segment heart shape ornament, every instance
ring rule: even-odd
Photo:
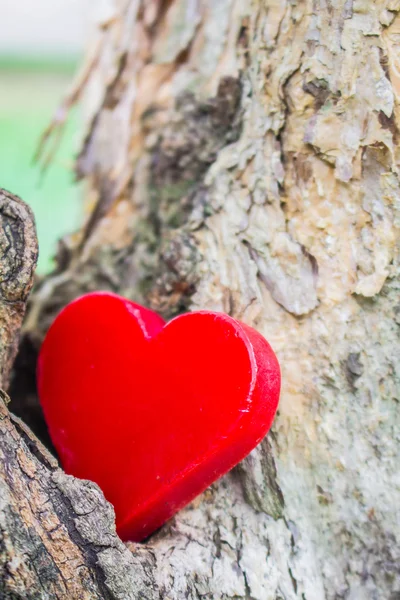
[[[96,482],[115,509],[117,530],[122,539],[140,541],[154,531],[181,508],[246,456],[263,438],[271,426],[278,404],[280,388],[280,369],[275,355],[268,343],[258,332],[226,315],[207,311],[195,312],[177,317],[167,324],[155,313],[122,297],[107,292],[96,292],[77,299],[64,308],[51,326],[40,351],[37,374],[39,395],[52,440],[67,473]]]

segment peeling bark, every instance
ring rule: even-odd
[[[398,451],[399,354],[399,175],[398,168],[400,3],[389,0],[354,2],[350,1],[162,0],[114,2],[114,16],[103,25],[101,50],[88,86],[88,134],[76,168],[87,184],[88,223],[78,235],[63,242],[58,271],[36,291],[24,332],[37,343],[61,306],[84,291],[109,288],[160,311],[167,318],[181,311],[201,308],[226,311],[261,330],[277,352],[283,369],[283,391],[278,417],[269,438],[245,462],[170,522],[144,546],[131,546],[135,563],[130,572],[137,597],[285,600],[394,599],[399,596]]]

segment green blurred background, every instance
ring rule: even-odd
[[[67,123],[61,144],[48,171],[42,177],[40,166],[32,162],[40,137],[71,84],[75,72],[87,43],[89,18],[88,9],[93,7],[94,0],[15,0],[13,4],[6,0],[0,1],[0,186],[22,197],[33,208],[36,218],[40,250],[38,272],[44,274],[52,269],[57,240],[62,236],[73,231],[78,227],[81,217],[80,186],[75,183],[73,169],[74,159],[79,149],[82,132],[79,110],[74,108]]]
[[[38,273],[44,273],[51,270],[57,240],[63,235],[77,228],[80,214],[79,187],[74,183],[73,168],[73,160],[78,146],[79,116],[75,110],[67,123],[61,144],[52,164],[42,177],[39,165],[33,163],[33,157],[37,148],[39,138],[49,122],[56,107],[69,85],[73,72],[73,66],[60,63],[49,64],[44,61],[28,61],[0,58],[0,152],[0,186],[22,197],[34,210],[37,226],[40,251],[39,256]]]

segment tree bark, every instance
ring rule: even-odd
[[[398,235],[399,221],[399,62],[400,4],[394,1],[308,0],[301,2],[242,0],[115,0],[113,14],[103,23],[87,89],[88,133],[77,163],[77,174],[86,181],[88,218],[84,229],[60,245],[57,272],[36,291],[24,330],[37,344],[57,311],[70,299],[92,289],[111,289],[151,307],[168,318],[187,309],[223,310],[261,330],[276,350],[283,369],[283,390],[278,417],[268,438],[246,461],[170,522],[144,546],[132,546],[119,593],[109,583],[111,575],[101,576],[108,593],[117,598],[197,598],[274,600],[395,599],[400,596],[398,510],[400,495],[396,465],[400,380]],[[79,559],[89,570],[104,566],[97,542],[94,552]],[[67,522],[87,519],[68,507]],[[82,597],[69,591],[40,597]],[[83,539],[74,539],[75,546],[83,553]],[[116,573],[122,562],[108,562]],[[64,478],[72,486],[86,486]]]
[[[33,216],[28,206],[19,198],[0,188],[0,388],[4,388],[8,385],[12,366],[18,349],[19,332],[24,315],[26,302],[33,283],[33,275],[36,264],[38,252],[37,248],[36,231]]]

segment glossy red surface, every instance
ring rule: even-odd
[[[279,400],[280,372],[276,357],[266,340],[254,330],[223,314],[203,311],[180,316],[167,324],[155,313],[116,295],[100,292],[87,295],[69,304],[54,321],[42,346],[38,366],[38,389],[51,437],[67,473],[97,482],[115,508],[118,532],[123,539],[140,541],[160,526],[177,511],[247,455],[266,434],[273,420]]]

